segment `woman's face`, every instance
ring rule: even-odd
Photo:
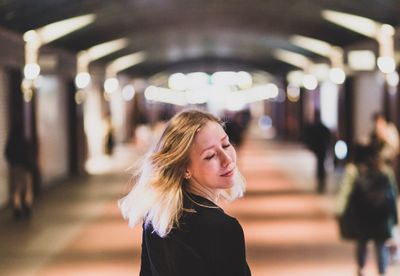
[[[227,135],[221,125],[215,122],[210,121],[200,128],[195,138],[190,151],[190,164],[187,169],[190,176],[189,182],[193,185],[200,185],[211,190],[224,189],[232,187],[236,170],[236,151],[230,143]]]

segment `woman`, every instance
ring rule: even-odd
[[[244,182],[236,166],[236,154],[219,120],[211,114],[196,110],[188,110],[175,115],[168,123],[155,148],[146,159],[136,178],[136,184],[127,196],[120,201],[120,207],[123,215],[132,227],[144,220],[143,229],[141,267],[140,276],[212,276],[246,276],[251,274],[246,261],[243,230],[237,220],[227,215],[217,204],[221,197],[227,200],[232,200],[243,195],[244,189]]]
[[[358,268],[358,275],[364,275],[364,269],[367,258],[367,244],[370,239],[375,242],[376,253],[378,268],[380,275],[385,275],[388,263],[388,251],[385,245],[386,241],[391,238],[393,226],[397,224],[397,211],[396,200],[397,196],[396,181],[392,170],[383,163],[379,156],[379,152],[377,148],[373,146],[356,145],[354,155],[354,162],[347,165],[345,171],[336,205],[336,212],[338,216],[346,215],[345,223],[349,226],[345,238],[356,240],[356,257]]]
[[[30,218],[32,214],[33,196],[33,187],[31,171],[32,161],[31,163],[30,148],[29,143],[25,137],[22,127],[13,126],[8,137],[5,148],[5,157],[9,164],[10,168],[10,176],[12,188],[13,200],[12,199],[13,206],[14,218],[17,220],[23,218]]]

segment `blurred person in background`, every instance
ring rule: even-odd
[[[243,195],[244,189],[244,181],[236,165],[236,153],[219,119],[208,113],[196,110],[188,110],[180,113],[170,119],[156,146],[144,160],[143,164],[134,178],[134,187],[119,203],[124,218],[129,219],[129,225],[133,227],[143,220],[142,250],[140,276],[244,276],[251,275],[246,259],[244,235],[241,225],[236,219],[227,215],[219,205],[220,199],[233,200]]]
[[[8,136],[5,148],[5,152],[4,154],[10,168],[10,177],[12,196],[13,211],[15,219],[28,218],[31,216],[33,200],[32,166],[31,161],[32,163],[31,149],[29,143],[25,137],[23,129],[16,126],[13,126]]]
[[[365,145],[357,144],[354,150],[354,160],[346,165],[339,192],[336,203],[336,213],[339,218],[342,238],[356,241],[356,259],[358,267],[358,275],[365,275],[364,269],[367,261],[367,247],[368,241],[372,240],[375,245],[378,269],[380,275],[386,275],[386,272],[389,260],[388,249],[385,244],[392,236],[393,230],[398,221],[396,201],[397,195],[396,181],[392,171],[379,157],[379,150],[373,145]]]
[[[317,163],[316,164],[317,192],[320,193],[324,193],[326,188],[326,174],[325,161],[327,157],[331,144],[331,133],[328,127],[323,124],[320,118],[320,114],[318,111],[315,116],[315,120],[313,124],[306,126],[304,133],[304,142],[309,149],[313,152],[316,158]]]
[[[399,151],[399,134],[397,129],[395,125],[391,122],[385,119],[385,117],[380,113],[373,114],[374,128],[371,134],[371,144],[372,144],[379,149],[379,156],[390,168],[395,169],[397,163],[397,159]]]

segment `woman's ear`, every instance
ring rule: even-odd
[[[190,170],[186,170],[184,176],[185,179],[190,179],[191,177],[191,173],[188,171]]]

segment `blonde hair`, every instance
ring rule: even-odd
[[[211,114],[198,110],[188,110],[177,114],[169,121],[166,127],[154,149],[150,151],[143,161],[142,165],[132,178],[135,184],[131,191],[123,198],[119,202],[119,206],[121,210],[123,217],[129,221],[129,226],[133,227],[139,223],[144,219],[145,224],[151,223],[156,233],[161,237],[165,237],[171,230],[175,226],[179,226],[179,219],[183,210],[183,187],[185,183],[184,174],[190,160],[189,153],[195,137],[199,129],[208,122],[216,122],[222,125],[221,121]],[[244,180],[239,171],[237,171],[233,187],[229,189],[222,191],[221,196],[227,200],[231,201],[243,195],[245,187]]]

